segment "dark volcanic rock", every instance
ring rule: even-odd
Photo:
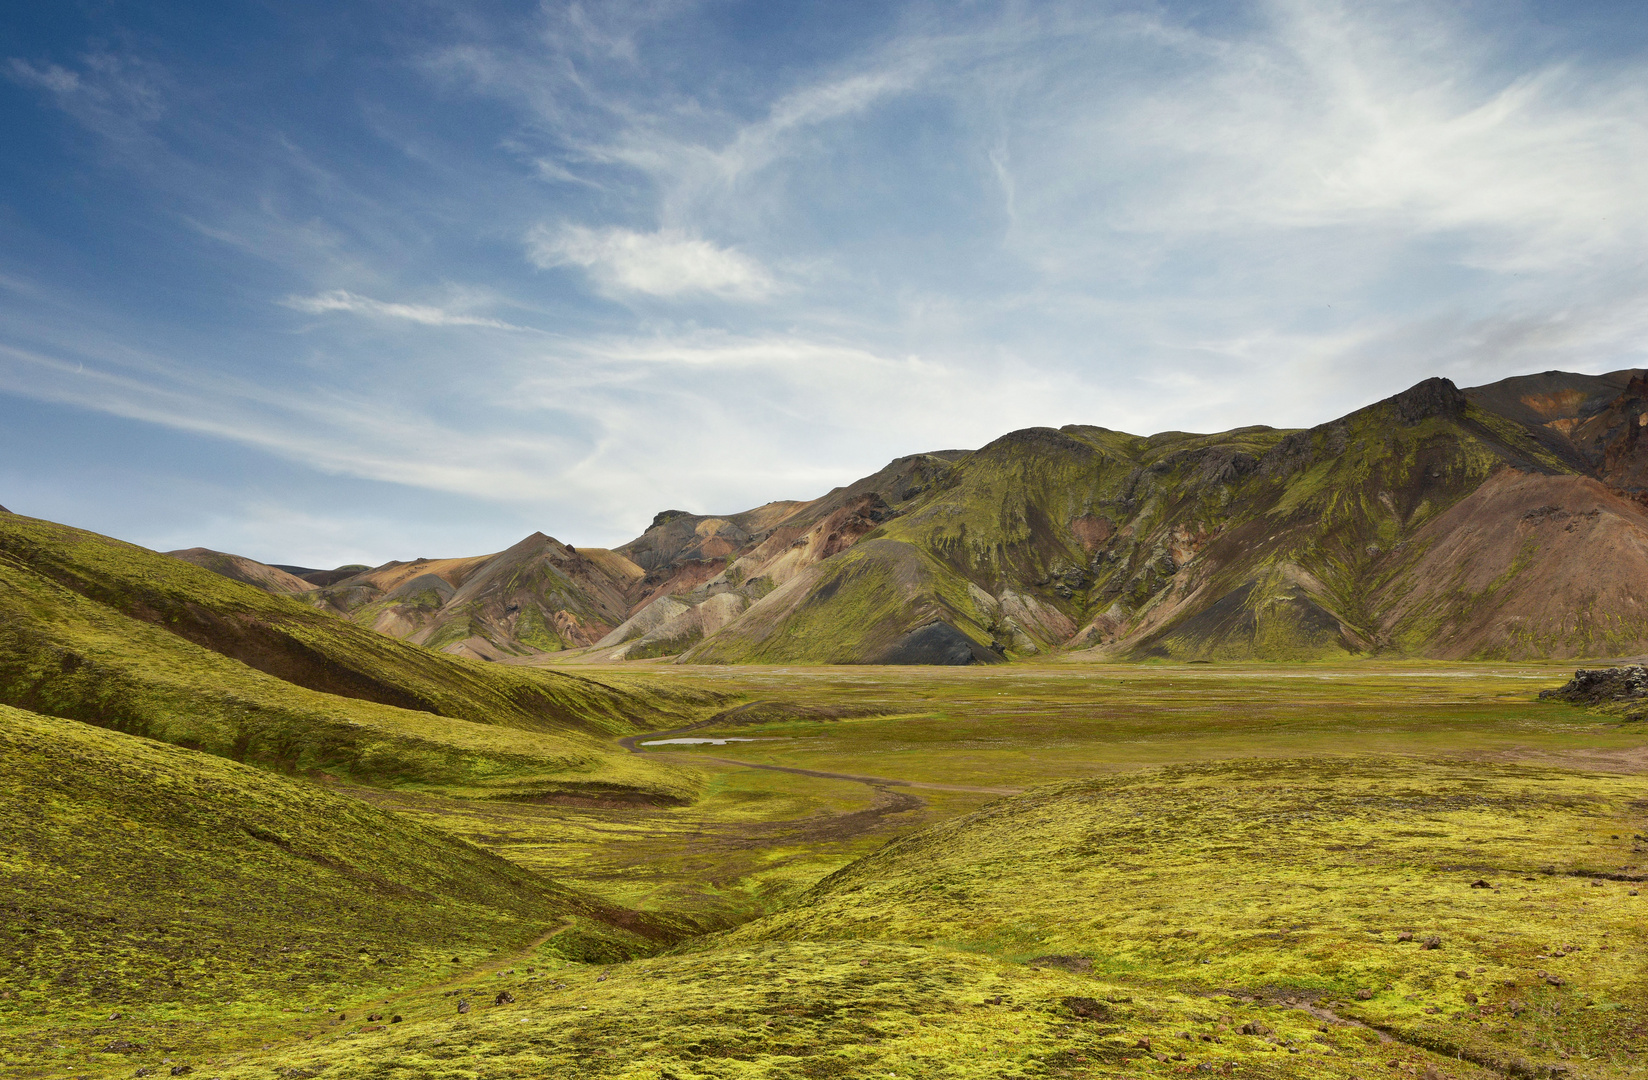
[[[1110,1011],[1105,1003],[1086,997],[1064,997],[1062,1002],[1073,1014],[1084,1019],[1101,1020],[1109,1019]]]
[[[1539,692],[1541,700],[1559,700],[1580,704],[1598,704],[1611,701],[1638,699],[1648,697],[1648,668],[1638,665],[1616,668],[1576,670],[1574,678],[1561,688]]]
[[[1459,417],[1463,415],[1468,399],[1452,381],[1445,378],[1430,378],[1387,400],[1394,406],[1399,420],[1406,424],[1415,424],[1434,416]]]
[[[949,624],[939,620],[910,632],[871,660],[872,663],[896,665],[965,665],[977,663],[1001,663],[1003,658],[975,642]]]

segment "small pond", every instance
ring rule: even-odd
[[[673,738],[640,742],[640,746],[673,745],[710,745],[719,746],[734,742],[744,742],[759,741],[753,738]]]

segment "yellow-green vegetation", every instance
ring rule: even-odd
[[[682,688],[667,692],[530,669],[503,668],[433,654],[184,563],[86,533],[10,515],[0,517],[0,701],[39,712],[76,719],[291,772],[321,771],[368,783],[437,786],[457,793],[517,797],[573,792],[619,793],[675,802],[690,799],[697,781],[689,774],[617,752],[599,736],[654,727],[713,704],[716,699]],[[248,642],[280,643],[275,662],[253,663]]]
[[[152,623],[133,619],[0,557],[0,700],[44,713],[76,719],[287,771],[323,771],[370,783],[440,786],[460,793],[518,795],[574,790],[633,792],[652,798],[679,800],[691,797],[693,777],[620,754],[584,729],[504,714],[497,723],[475,722],[317,691],[284,681],[195,644]],[[611,701],[623,701],[626,693],[589,682]],[[638,716],[660,715],[637,698]]]
[[[1538,691],[1563,685],[1573,669],[1551,665],[1379,664],[1120,665],[1067,663],[1006,666],[908,669],[859,667],[662,669],[673,686],[685,683],[752,700],[794,701],[848,712],[838,721],[774,718],[762,710],[728,711],[723,722],[692,731],[694,736],[755,738],[759,741],[737,746],[672,749],[675,759],[732,757],[761,764],[1000,790],[1186,761],[1356,753],[1458,755],[1539,763],[1565,762],[1617,771],[1639,769],[1648,730],[1621,717],[1536,699]]]
[[[471,851],[484,847],[561,897],[602,897],[603,911],[579,908],[576,929],[535,944],[558,924],[510,913],[484,927],[520,922],[519,937],[478,938],[457,966],[341,976],[289,1004],[269,1004],[262,971],[223,945],[203,966],[241,1012],[180,1000],[173,1013],[78,1003],[65,996],[61,1025],[27,1041],[72,957],[35,981],[40,993],[10,1029],[19,1075],[424,1078],[1636,1076],[1644,1063],[1643,896],[1648,780],[1643,779],[1646,729],[1619,716],[1534,699],[1567,679],[1566,669],[1438,665],[1171,666],[1046,664],[951,669],[633,667],[595,677],[618,693],[726,705],[685,710],[670,726],[724,745],[636,747],[635,765],[687,769],[702,779],[690,803],[456,798],[436,787],[326,782],[331,792],[169,746],[83,728],[87,733],[314,794],[330,822],[387,822]],[[138,920],[155,891],[115,904],[97,898],[109,873],[145,874],[200,845],[187,826],[120,856],[100,847],[103,832],[66,813],[55,842],[92,853],[56,879],[62,902],[108,913],[110,935]],[[394,926],[403,917],[386,901],[351,899],[304,916],[359,930]],[[345,862],[392,826],[345,824],[314,849]],[[147,805],[141,778],[110,767],[109,781],[82,801]],[[267,862],[234,881],[276,881]],[[65,781],[74,771],[49,762],[39,772]]]
[[[295,780],[183,748],[0,706],[0,1052],[7,1075],[94,1065],[109,1044],[153,1062],[172,1053],[200,1056],[281,1037],[379,1002],[387,993],[463,973],[491,954],[535,945],[565,958],[613,960],[651,949],[680,932],[665,920],[642,916],[552,882],[448,834]]]
[[[627,693],[566,672],[477,664],[413,646],[311,608],[307,604],[227,579],[192,564],[96,534],[17,515],[0,515],[0,559],[15,590],[40,593],[40,581],[53,583],[115,613],[162,628],[179,637],[281,679],[317,691],[492,725],[623,734],[646,726],[684,703]]]
[[[1374,759],[1211,763],[1067,784],[1000,801],[970,815],[897,841],[826,879],[800,904],[736,931],[731,940],[753,948],[781,941],[871,940],[942,945],[1025,962],[1051,955],[1113,983],[1261,1001],[1306,1000],[1416,1045],[1506,1071],[1575,1059],[1623,1069],[1648,1029],[1647,902],[1637,894],[1648,860],[1637,838],[1648,826],[1648,784],[1641,779],[1514,766]]]
[[[1370,759],[1165,768],[1030,792],[905,838],[833,875],[789,909],[657,957],[596,969],[551,967],[526,954],[503,960],[513,976],[469,978],[393,999],[407,1025],[359,1028],[213,1063],[223,1077],[310,1073],[337,1076],[820,1077],[1152,1076],[1197,1071],[1264,1077],[1360,1077],[1372,1074],[1629,1076],[1643,1029],[1642,899],[1630,896],[1629,838],[1612,829],[1643,828],[1642,780],[1526,767]]]
[[[1356,1077],[1394,1061],[1409,1070],[1438,1069],[1441,1076],[1478,1078],[1495,1075],[1464,1062],[1381,1040],[1372,1030],[1325,1020],[1301,1001],[1298,1006],[1237,996],[1151,989],[1048,967],[1034,968],[949,949],[895,944],[785,942],[719,949],[618,965],[597,971],[556,969],[526,974],[525,960],[516,960],[513,976],[452,983],[460,998],[433,991],[401,1005],[409,1023],[387,1028],[368,1023],[271,1053],[228,1056],[213,1063],[210,1074],[228,1078],[308,1075],[345,1078],[608,1077],[688,1080],[847,1077],[966,1078],[1175,1075],[1186,1071],[1257,1077]],[[470,1000],[473,1011],[458,1016],[453,1001]],[[507,989],[513,1001],[495,1005],[498,991]]]

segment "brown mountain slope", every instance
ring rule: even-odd
[[[1648,636],[1648,510],[1591,477],[1539,475],[1505,469],[1418,531],[1373,603],[1379,609],[1382,640],[1407,650],[1447,659],[1602,656],[1641,652]]]
[[[244,557],[197,547],[167,552],[170,556],[196,565],[230,579],[252,585],[272,593],[289,595],[307,592],[317,588],[314,584],[276,567],[267,565]]]
[[[495,660],[510,656],[591,645],[628,616],[631,592],[644,575],[642,569],[614,551],[576,549],[537,532],[503,552],[487,556],[393,562],[355,575],[315,593],[315,602],[362,625],[424,646],[475,659]]]
[[[1515,421],[1579,472],[1591,469],[1601,452],[1585,435],[1575,439],[1576,429],[1591,417],[1604,410],[1626,390],[1635,371],[1623,370],[1596,376],[1554,371],[1510,378],[1463,391],[1468,400],[1486,410]]]

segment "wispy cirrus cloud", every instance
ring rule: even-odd
[[[525,240],[528,258],[540,268],[571,266],[584,269],[603,290],[614,294],[637,293],[659,297],[706,295],[738,300],[761,300],[777,290],[776,282],[762,264],[735,249],[722,247],[679,230],[669,229],[647,234],[620,227],[597,229],[584,226],[539,224],[529,231]]]
[[[293,310],[315,314],[338,312],[405,321],[427,326],[471,326],[524,332],[530,329],[493,318],[452,311],[438,306],[379,301],[343,290],[331,290],[309,296],[289,296],[281,300],[280,304]]]
[[[665,504],[715,512],[827,489],[905,452],[983,442],[1017,425],[1084,421],[1132,431],[1319,422],[1436,373],[1468,384],[1546,367],[1599,371],[1647,362],[1648,48],[1563,33],[1565,15],[1422,0],[1248,0],[1223,7],[1184,0],[1059,0],[943,5],[924,0],[801,11],[779,22],[689,0],[546,3],[435,15],[404,36],[356,41],[402,63],[328,66],[333,41],[281,55],[228,79],[181,48],[117,53],[91,39],[13,49],[29,59],[0,60],[0,91],[45,105],[32,118],[62,138],[62,227],[28,254],[14,239],[48,213],[1,221],[0,346],[0,388],[28,408],[40,401],[226,441],[323,475],[288,494],[298,504],[338,477],[475,500],[476,530],[508,511],[579,542],[621,541]],[[385,490],[382,535],[424,528],[400,491]],[[81,242],[83,278],[52,269]],[[0,188],[6,206],[45,198]]]

